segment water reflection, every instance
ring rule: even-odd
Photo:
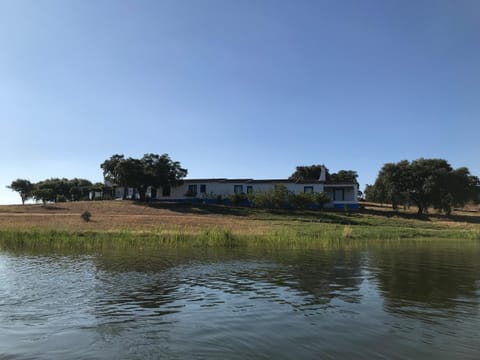
[[[443,317],[451,316],[458,312],[478,315],[478,295],[480,272],[480,250],[476,247],[466,246],[461,243],[452,243],[435,249],[425,244],[421,246],[399,248],[394,251],[385,250],[372,252],[372,263],[377,267],[375,271],[379,287],[385,299],[386,310],[395,313],[422,318]]]
[[[363,358],[381,357],[396,358],[479,358],[480,349],[476,336],[480,330],[479,300],[480,296],[480,245],[472,242],[435,243],[431,242],[378,243],[372,242],[365,246],[324,248],[317,250],[281,249],[229,249],[221,248],[144,250],[127,252],[111,250],[86,254],[31,252],[0,252],[0,358],[164,358]]]
[[[156,307],[163,306],[171,300],[187,299],[198,302],[202,299],[209,303],[202,306],[212,306],[223,301],[213,294],[218,292],[229,294],[248,294],[250,299],[262,298],[299,308],[303,306],[324,305],[334,298],[353,303],[360,301],[359,288],[362,282],[362,253],[351,251],[320,251],[278,250],[269,254],[259,254],[254,251],[215,249],[204,249],[200,253],[191,251],[167,251],[162,254],[140,253],[133,257],[129,254],[103,254],[95,258],[95,264],[98,270],[97,278],[106,282],[102,285],[112,295],[107,298],[124,303],[128,302],[143,307]],[[124,281],[122,277],[128,277],[131,281]],[[125,284],[119,287],[113,284],[119,283]]]

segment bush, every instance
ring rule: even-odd
[[[232,203],[232,204],[237,206],[242,204],[243,203],[248,200],[248,198],[246,194],[242,192],[238,193],[235,193],[230,196],[229,199]]]
[[[292,194],[287,188],[285,185],[281,184],[277,185],[275,185],[273,192],[273,204],[274,208],[286,208],[290,207],[291,200]]]
[[[91,217],[91,213],[89,211],[85,211],[81,214],[81,218],[86,222],[89,222]]]
[[[310,193],[306,192],[308,193],[301,193],[292,195],[292,199],[291,200],[293,207],[300,209],[304,209],[311,208],[315,203],[314,193]]]
[[[324,192],[318,192],[320,193],[315,193],[315,201],[317,205],[318,205],[320,209],[323,209],[324,205],[330,203],[331,201],[330,197]]]
[[[63,195],[57,195],[56,202],[62,203],[67,201],[67,198]]]
[[[269,208],[273,209],[278,208],[286,208],[290,207],[291,200],[293,195],[283,184],[279,184],[273,189],[265,191],[260,191],[248,194],[248,199],[252,202],[253,206],[260,208]]]

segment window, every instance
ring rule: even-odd
[[[200,187],[200,193],[206,193],[206,184],[201,184]]]
[[[192,197],[197,195],[197,186],[196,184],[192,184],[188,186],[188,190],[186,196],[192,196]]]
[[[304,193],[313,193],[313,186],[304,186]]]
[[[234,185],[234,193],[242,193],[243,191],[243,185]]]
[[[335,189],[333,193],[335,202],[336,201],[344,201],[344,189]]]
[[[253,193],[253,186],[247,186],[247,192],[248,194]]]
[[[162,196],[167,197],[165,196],[170,196],[171,194],[171,190],[170,186],[164,186],[166,187],[162,187]]]

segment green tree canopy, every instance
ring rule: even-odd
[[[328,174],[327,175],[327,182],[334,183],[353,183],[357,184],[357,188],[359,184],[357,180],[358,176],[357,172],[352,170],[341,170],[336,173]]]
[[[68,179],[64,178],[51,178],[39,182],[35,184],[34,197],[36,200],[40,200],[44,203],[49,202],[56,202],[59,197],[69,199],[70,191],[71,186]]]
[[[63,191],[61,189],[62,186],[59,183],[63,180],[56,178],[46,179],[35,184],[35,188],[33,194],[36,201],[41,201],[45,204],[47,202],[55,202],[57,198],[57,195],[63,195]]]
[[[69,191],[69,199],[73,201],[85,200],[88,199],[89,192],[93,189],[93,185],[91,181],[84,179],[75,178],[68,181]]]
[[[367,185],[365,190],[366,200],[391,203],[393,208],[397,209],[399,205],[406,205],[413,204],[417,206],[419,214],[426,212],[430,206],[449,214],[454,206],[463,206],[467,201],[478,199],[479,179],[475,176],[471,175],[468,169],[464,167],[455,170],[445,159],[427,159],[421,158],[411,162],[404,160],[397,163],[388,163],[383,166],[378,175],[374,185]]]
[[[89,192],[92,190],[92,184],[89,180],[78,178],[71,179],[63,178],[51,178],[39,182],[34,185],[33,196],[37,201],[42,201],[43,203],[50,202],[65,201],[72,201],[87,200]]]
[[[300,182],[318,181],[320,177],[321,171],[323,165],[316,164],[318,165],[304,166],[297,166],[295,171],[292,173],[288,179],[292,181],[302,183]],[[329,170],[325,167],[327,175],[328,180]]]
[[[341,170],[336,173],[330,173],[328,169],[323,165],[316,164],[318,165],[304,166],[297,166],[295,171],[290,175],[289,180],[300,183],[314,181],[318,181],[320,177],[322,167],[324,167],[326,172],[326,182],[335,183],[354,183],[359,185],[357,180],[358,176],[357,172],[352,170]]]
[[[29,180],[25,179],[16,179],[8,186],[6,187],[13,191],[18,192],[21,197],[22,203],[23,205],[27,199],[34,197],[33,196],[34,184],[32,184]]]
[[[145,200],[146,189],[150,186],[154,188],[176,186],[182,183],[182,179],[187,175],[187,170],[181,167],[180,162],[171,160],[168,154],[159,155],[157,154],[146,154],[140,159],[130,158],[125,158],[124,155],[115,154],[101,164],[105,179],[113,184],[125,187],[124,198],[126,197],[126,191],[127,187],[135,188],[138,192],[141,201]]]
[[[125,161],[124,155],[115,154],[101,164],[101,168],[102,168],[105,181],[107,181],[113,184],[121,185],[124,179],[123,180],[119,171],[118,167],[121,162]]]

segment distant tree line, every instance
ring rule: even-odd
[[[7,187],[20,194],[23,203],[29,199],[45,202],[54,202],[88,200],[91,191],[102,191],[117,186],[123,187],[123,199],[127,198],[128,188],[133,188],[137,192],[140,201],[145,201],[148,187],[155,191],[160,187],[163,191],[181,184],[188,171],[177,161],[173,161],[168,154],[159,155],[150,153],[145,155],[141,158],[126,157],[122,154],[116,154],[105,160],[100,166],[103,171],[104,179],[107,185],[100,183],[95,184],[85,179],[79,179],[53,178],[34,183],[26,179],[17,179]],[[326,193],[316,194],[300,194],[295,196],[287,191],[285,187],[279,186],[273,190],[262,193],[249,194],[249,200],[254,206],[276,208],[283,207],[287,203],[295,207],[302,207],[321,206],[330,201]],[[319,181],[322,165],[313,165],[311,166],[298,166],[288,179],[295,182],[302,182]],[[356,172],[351,170],[343,170],[331,174],[326,167],[326,182],[347,183],[354,183],[358,185]],[[239,203],[248,197],[244,194],[232,196],[233,203]]]
[[[471,201],[476,203],[480,202],[480,182],[478,177],[471,175],[469,169],[464,166],[454,170],[447,161],[442,159],[427,159],[421,158],[410,162],[406,159],[397,163],[386,163],[380,171],[374,185],[366,185],[365,192],[365,200],[382,203],[390,203],[395,211],[400,206],[406,207],[413,205],[417,207],[419,215],[427,212],[429,207],[450,214],[454,207],[461,207]]]
[[[102,183],[97,183],[93,184],[90,180],[76,178],[72,179],[60,178],[51,178],[35,183],[33,183],[26,179],[15,179],[7,188],[19,193],[23,205],[28,199],[33,199],[44,203],[49,202],[58,202],[73,201],[88,200],[91,191],[101,191],[104,186]]]
[[[397,209],[401,206],[407,207],[413,205],[417,207],[419,215],[427,212],[429,207],[450,214],[453,208],[463,206],[468,202],[480,203],[480,180],[465,167],[455,169],[444,159],[427,159],[422,158],[412,161],[404,160],[397,163],[386,163],[380,171],[374,184],[365,186],[365,199],[368,201],[392,204],[393,209]],[[150,153],[139,159],[116,154],[105,160],[100,166],[103,171],[104,178],[109,187],[120,186],[124,189],[123,199],[127,197],[128,188],[135,188],[141,201],[145,201],[148,187],[155,191],[160,187],[164,191],[181,184],[188,171],[177,161],[173,161],[168,154],[159,155]],[[23,203],[29,199],[45,202],[53,202],[87,200],[91,191],[101,191],[107,188],[103,183],[94,184],[86,179],[51,178],[34,184],[26,179],[16,179],[7,187],[19,193]],[[288,203],[295,207],[323,206],[329,200],[326,194],[301,194],[294,196],[284,187],[278,186],[270,192],[234,195],[232,199],[235,204],[247,199],[255,206],[276,208]],[[299,183],[319,180],[323,165],[314,165],[310,166],[298,166],[288,179]],[[331,174],[326,167],[326,183],[353,183],[358,185],[358,175],[356,171],[342,170]]]
[[[128,188],[133,188],[138,192],[140,201],[146,200],[146,192],[149,187],[155,189],[160,187],[164,189],[180,185],[187,174],[187,170],[181,167],[179,162],[171,160],[168,154],[145,154],[142,158],[138,159],[130,157],[126,159],[124,155],[115,154],[101,164],[105,181],[109,181],[109,187],[102,183],[93,183],[85,179],[79,179],[53,178],[34,183],[26,179],[16,179],[7,187],[19,193],[23,204],[30,199],[45,202],[54,202],[88,200],[91,191],[103,191],[121,185],[124,189],[124,198],[126,198]]]

